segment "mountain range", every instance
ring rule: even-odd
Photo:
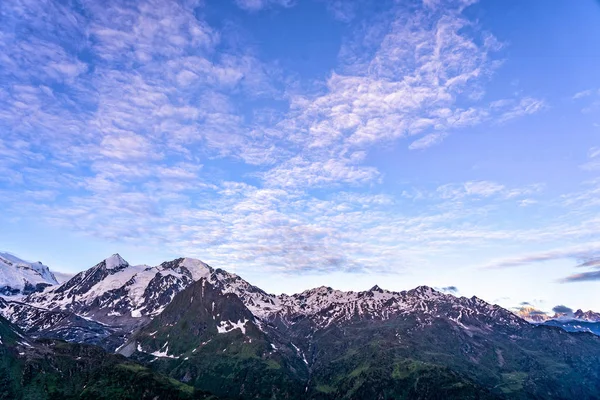
[[[358,292],[321,287],[290,295],[272,295],[228,272],[190,258],[180,258],[155,266],[131,265],[116,253],[63,283],[32,290],[7,291],[0,299],[0,365],[9,370],[0,386],[16,395],[8,398],[74,398],[78,395],[98,398],[158,398],[314,399],[463,398],[481,399],[576,398],[589,399],[600,398],[600,337],[590,332],[569,332],[583,329],[553,326],[549,323],[531,323],[508,310],[475,297],[457,297],[423,286],[397,293],[377,287]],[[60,383],[59,375],[74,376],[68,385]],[[31,379],[31,371],[43,372],[44,379]],[[582,312],[580,318],[595,318],[595,314]],[[16,281],[13,268],[9,286]],[[124,381],[132,391],[123,391]]]
[[[580,309],[573,312],[565,313],[556,313],[551,316],[530,306],[525,306],[517,310],[517,315],[530,322],[536,324],[541,324],[559,327],[570,332],[589,332],[600,336],[600,314],[590,310],[585,312]]]

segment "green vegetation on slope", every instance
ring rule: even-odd
[[[177,380],[164,376],[131,361],[120,355],[108,354],[100,348],[92,345],[75,344],[52,340],[33,341],[20,336],[22,332],[0,317],[0,391],[0,400],[37,400],[104,399],[108,400],[173,399],[218,399]]]

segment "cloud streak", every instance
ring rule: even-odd
[[[486,268],[505,268],[522,266],[541,262],[565,259],[574,259],[578,260],[587,259],[595,255],[600,253],[600,243],[596,242],[592,242],[585,245],[581,245],[549,251],[528,254],[518,257],[498,260],[487,265]],[[583,262],[582,267],[587,262]]]
[[[562,279],[562,283],[570,283],[587,282],[600,281],[600,271],[590,271],[592,272],[587,272],[570,275]]]

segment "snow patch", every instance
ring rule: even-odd
[[[303,352],[293,343],[291,343],[292,345],[300,356],[301,356],[305,364],[308,365],[308,361],[307,361],[305,356]]]
[[[141,312],[141,308],[139,309],[135,309],[131,311],[131,316],[134,318],[141,318],[142,316]]]
[[[156,357],[178,359],[179,357],[171,355],[168,354],[168,346],[167,346],[164,351],[157,351],[150,353],[148,353]]]
[[[232,331],[236,329],[240,329],[244,335],[246,332],[245,324],[249,321],[246,319],[242,320],[244,321],[239,320],[238,322],[226,321],[221,321],[219,325],[220,326],[217,326],[218,333],[227,333]]]

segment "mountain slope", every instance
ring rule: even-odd
[[[286,398],[295,393],[304,393],[306,372],[303,362],[297,358],[287,358],[274,351],[275,347],[260,327],[260,323],[234,293],[224,293],[206,279],[201,279],[177,295],[159,316],[133,336],[120,351],[139,361],[148,363],[152,368],[187,383],[222,396],[249,398]],[[293,349],[288,354],[294,354]]]
[[[48,267],[39,262],[33,263],[28,262],[8,253],[0,253],[0,295],[6,296],[25,295],[35,292],[39,292],[50,286],[58,284],[58,281]]]
[[[312,362],[312,378],[316,385],[327,385],[334,394],[333,398],[360,398],[352,396],[352,388],[359,387],[377,392],[387,388],[380,386],[378,390],[367,378],[374,374],[384,377],[403,375],[400,371],[410,370],[421,364],[441,366],[491,390],[495,395],[510,398],[596,398],[600,393],[598,364],[600,360],[599,339],[591,335],[571,334],[554,328],[526,325],[515,327],[495,326],[488,321],[482,321],[477,318],[457,323],[441,314],[425,321],[423,315],[415,314],[384,320],[366,320],[332,326],[316,332],[311,339],[309,352]],[[493,329],[484,329],[492,324]]]
[[[229,286],[220,281],[213,284],[203,279],[180,292],[163,312],[131,338],[122,351],[155,370],[220,395],[239,395],[243,398],[280,398],[331,399],[388,398],[596,398],[600,393],[600,338],[587,334],[571,334],[556,328],[532,325],[499,306],[491,305],[477,298],[457,298],[423,286],[406,292],[389,292],[376,287],[364,292],[342,292],[327,288],[319,288],[292,296],[280,296],[268,302],[271,312],[260,311],[261,318],[254,315]]]
[[[29,339],[16,327],[0,316],[0,399],[22,400],[35,399],[153,399],[215,399],[217,398],[195,390],[191,387],[153,372],[120,356],[108,354],[98,347],[50,340],[36,341]]]
[[[543,325],[552,326],[558,327],[566,331],[571,332],[588,332],[600,336],[600,322],[594,322],[582,320],[574,319],[552,319],[544,322]]]
[[[376,287],[366,292],[346,293],[326,288],[320,288],[295,296],[306,304],[298,312],[281,316],[273,320],[278,331],[291,339],[307,357],[315,390],[325,387],[333,398],[360,398],[357,394],[390,392],[396,383],[390,376],[405,376],[400,371],[422,365],[445,368],[462,377],[492,391],[494,395],[512,398],[597,398],[600,394],[599,376],[600,350],[600,338],[587,334],[570,334],[555,328],[531,325],[501,307],[489,304],[477,298],[459,298],[441,293],[427,287],[420,287],[407,292],[393,293]],[[373,376],[382,377],[378,384],[372,381]]]
[[[561,314],[557,313],[551,317],[533,308],[521,308],[519,314],[522,317],[532,323],[558,327],[570,332],[588,332],[600,336],[600,314],[592,311],[584,312],[580,309],[574,312],[564,313]],[[526,310],[533,310],[533,314],[530,313]]]

